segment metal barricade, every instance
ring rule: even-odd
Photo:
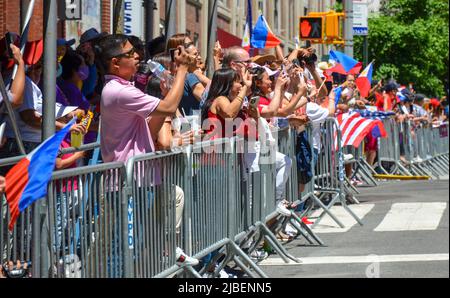
[[[48,240],[49,268],[45,268],[46,261],[41,263],[41,272],[49,269],[49,277],[56,277],[111,278],[126,277],[124,252],[128,244],[127,234],[123,233],[128,223],[128,207],[123,195],[124,171],[124,163],[110,163],[96,166],[77,168],[54,172],[49,187],[47,206],[47,215],[48,233],[41,234],[41,241]],[[43,256],[47,255],[47,251],[40,251]]]
[[[129,252],[131,259],[130,269],[134,277],[141,278],[153,277],[176,265],[176,249],[183,246],[181,232],[185,227],[182,223],[183,210],[189,194],[189,189],[186,192],[187,180],[185,168],[187,168],[186,157],[183,151],[176,151],[172,152],[160,152],[137,156],[129,160],[127,164],[127,177],[128,209],[128,226]]]
[[[298,131],[294,129],[285,130],[290,133],[284,133],[279,134],[280,152],[285,154],[292,159],[293,163],[287,189],[291,191],[291,194],[287,196],[290,202],[295,206],[299,205],[309,199],[315,198],[314,189],[314,174],[312,140],[312,124],[308,124]],[[300,136],[298,135],[301,133],[305,133],[309,146],[310,168],[311,180],[306,184],[303,192],[299,194],[299,179],[297,154],[297,150],[302,150],[302,148],[297,148]],[[300,214],[296,214],[296,212],[292,212],[292,214],[288,221],[297,231],[297,237],[302,236],[311,244],[318,244],[323,246],[324,242],[314,233],[308,225],[304,223]],[[305,210],[304,214],[309,210]]]
[[[432,127],[431,130],[432,146],[431,150],[432,160],[432,164],[438,172],[442,175],[448,175],[448,150],[449,146],[448,139],[448,123],[446,124],[442,124],[438,127]]]
[[[387,138],[379,138],[378,147],[378,166],[384,174],[399,174],[403,175],[412,176],[410,172],[402,165],[400,161],[401,151],[401,146],[403,147],[404,144],[400,144],[400,140],[404,137],[402,137],[403,132],[401,132],[399,127],[394,118],[389,118],[387,119],[383,119],[383,123],[387,134]]]
[[[425,173],[427,176],[440,178],[440,176],[445,174],[445,169],[440,168],[439,166],[435,164],[434,159],[436,142],[434,136],[432,127],[427,123],[422,122],[417,126],[415,130],[417,146],[417,156],[413,159],[413,163],[416,168]]]
[[[364,181],[367,185],[372,186],[378,186],[378,184],[373,177],[374,174],[377,174],[373,168],[367,161],[365,155],[365,144],[363,140],[358,148],[352,147],[344,148],[344,153],[353,155],[352,163],[353,161],[353,172],[352,177],[356,177],[360,180]]]
[[[330,210],[338,200],[346,211],[362,226],[362,222],[347,205],[344,194],[344,166],[343,149],[341,145],[341,134],[336,119],[330,118],[329,117],[321,127],[321,147],[319,151],[318,160],[315,170],[315,184],[318,186],[314,189],[322,194],[319,197],[315,202],[319,204],[323,211],[316,220],[313,226],[316,226],[321,220],[326,213],[342,228],[345,227]],[[329,204],[325,205],[322,201],[326,196],[330,196]]]
[[[1,264],[5,264],[6,262],[11,260],[14,261],[18,260],[27,261],[32,261],[32,217],[34,205],[24,211],[18,218],[13,230],[11,232],[8,228],[10,217],[9,208],[5,196],[1,195],[1,199],[0,212],[1,216],[0,227],[0,258]]]
[[[419,144],[418,139],[418,132],[420,132],[417,127],[415,127],[413,121],[406,121],[399,124],[403,132],[402,137],[403,137],[402,141],[404,145],[405,151],[405,159],[408,164],[406,165],[410,173],[419,176],[427,176],[432,175],[428,171],[419,166],[418,157],[418,148]]]

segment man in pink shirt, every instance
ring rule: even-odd
[[[101,129],[101,147],[102,157],[104,162],[120,161],[125,162],[132,156],[155,151],[147,121],[148,116],[171,116],[176,112],[183,94],[185,79],[189,69],[195,67],[195,58],[188,55],[183,47],[179,47],[175,55],[175,61],[178,67],[173,86],[163,101],[148,95],[137,89],[131,81],[136,72],[140,61],[139,56],[125,35],[110,35],[99,41],[100,60],[105,71],[105,84],[101,97],[102,124]]]
[[[108,162],[118,161],[127,162],[129,158],[138,155],[153,152],[155,148],[150,132],[147,120],[150,116],[171,116],[175,114],[183,95],[186,76],[189,70],[196,68],[196,58],[187,54],[184,47],[180,46],[174,55],[177,66],[177,72],[172,87],[163,101],[159,99],[146,94],[134,86],[132,80],[137,71],[141,59],[126,35],[108,35],[100,40],[96,49],[105,75],[105,84],[101,97],[101,112],[102,116],[101,135],[101,149],[103,161]],[[176,185],[176,199],[177,229],[180,224],[184,206],[184,192]],[[181,248],[176,248],[176,255],[177,265],[198,265],[199,261],[186,255]]]

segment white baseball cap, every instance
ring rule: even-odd
[[[65,106],[59,103],[55,103],[55,119],[58,119],[63,117],[74,111],[79,108],[76,106]],[[42,112],[43,107],[42,103],[38,103],[36,107],[36,112],[41,115],[43,114],[43,110]]]

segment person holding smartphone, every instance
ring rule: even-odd
[[[252,83],[252,78],[248,71],[242,69],[240,73],[230,68],[218,69],[214,74],[209,92],[201,113],[201,118],[205,132],[207,136],[207,140],[212,140],[227,137],[232,137],[237,131],[227,131],[227,126],[226,122],[234,120],[239,117],[243,120],[247,118],[243,113],[243,108],[244,98],[251,87]],[[254,110],[250,113],[254,115]],[[243,84],[240,83],[242,79]]]
[[[179,107],[182,112],[187,116],[193,115],[195,110],[200,110],[200,103],[202,99],[202,96],[205,90],[205,86],[202,81],[199,77],[202,73],[199,69],[198,51],[195,46],[191,39],[185,34],[177,34],[168,39],[167,46],[166,52],[173,57],[176,55],[176,51],[179,46],[183,46],[186,51],[189,55],[194,57],[196,62],[190,70],[186,77],[184,85],[184,89],[182,99]]]
[[[23,103],[23,96],[25,88],[25,64],[21,53],[19,48],[12,43],[10,38],[5,37],[3,40],[0,40],[0,68],[2,77],[8,90],[7,94],[11,103],[13,108],[19,108]],[[14,64],[18,66],[16,75],[10,87],[12,88],[8,88],[8,85],[10,82]],[[1,91],[0,94],[0,105],[3,105],[3,96]]]

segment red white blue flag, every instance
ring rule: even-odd
[[[47,187],[55,167],[56,159],[61,143],[69,131],[71,126],[76,122],[76,117],[62,129],[42,143],[42,144],[30,153],[9,171],[5,178],[5,191],[11,216],[9,225],[9,229],[12,230],[19,215],[30,205],[37,200],[47,196]]]

